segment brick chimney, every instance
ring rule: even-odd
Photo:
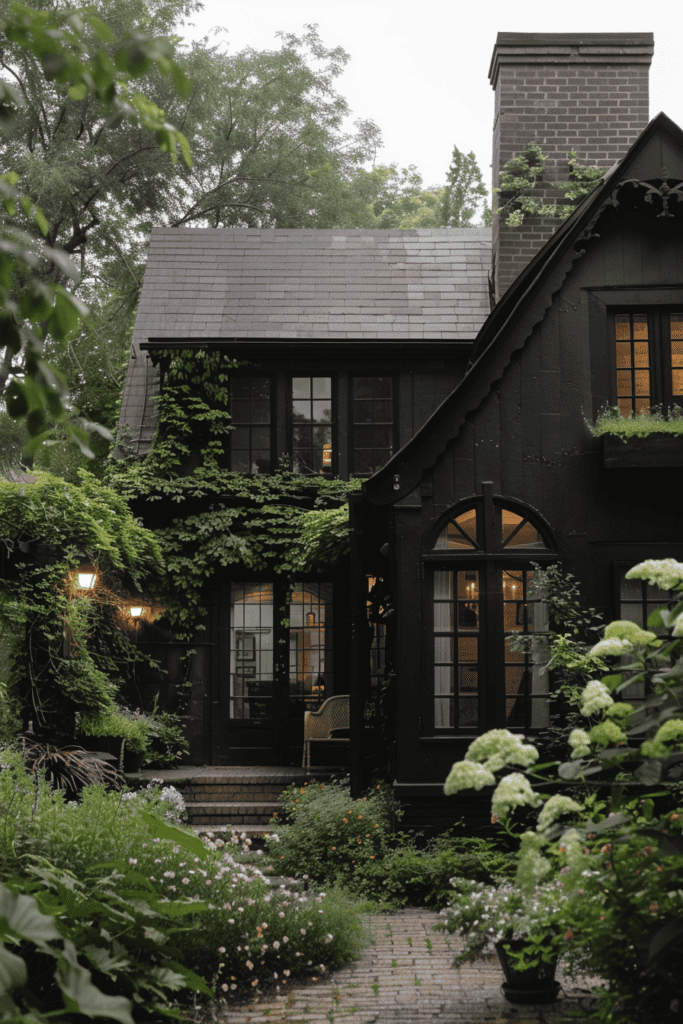
[[[574,149],[581,164],[609,168],[622,157],[648,123],[649,86],[648,79],[654,46],[653,33],[498,33],[488,76],[495,91],[495,112],[493,136],[493,186],[497,188],[501,169],[512,157],[522,152],[530,141],[539,145],[546,157],[544,185],[536,188],[533,193],[546,202],[562,201],[562,193],[553,188],[554,183],[569,179],[568,154]],[[527,214],[521,227],[504,226],[496,215],[493,222],[493,278],[496,302],[561,223],[560,219]]]

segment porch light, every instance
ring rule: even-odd
[[[144,610],[142,606],[130,606],[130,615],[135,619],[140,618]]]
[[[78,585],[78,589],[85,590],[90,590],[94,589],[97,578],[96,573],[77,573]]]

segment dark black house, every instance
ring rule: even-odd
[[[360,781],[377,751],[365,721],[372,670],[365,622],[369,581],[387,623],[392,669],[392,779],[415,824],[435,814],[447,771],[477,732],[496,726],[529,733],[547,724],[547,677],[529,657],[510,650],[505,633],[543,629],[544,608],[527,598],[534,567],[559,561],[581,581],[587,602],[612,617],[644,619],[651,594],[624,581],[625,569],[646,557],[683,557],[675,481],[683,461],[680,443],[652,435],[649,450],[593,437],[586,424],[605,406],[619,405],[624,413],[683,403],[683,132],[662,113],[648,124],[647,77],[654,43],[650,34],[503,34],[498,37],[489,74],[495,91],[494,186],[504,163],[534,141],[547,157],[544,187],[551,202],[575,152],[581,164],[606,168],[602,179],[566,220],[529,215],[518,228],[495,219],[489,264],[488,230],[379,233],[354,232],[160,231],[153,235],[122,418],[143,453],[154,429],[148,400],[156,379],[143,351],[165,344],[216,345],[257,365],[237,379],[236,468],[262,472],[286,452],[298,471],[370,476],[352,501],[353,563],[298,591],[316,629],[334,618],[335,652],[325,654],[335,673],[328,692],[352,693],[352,764]],[[215,715],[216,699],[230,673],[219,641],[197,681],[197,720]],[[261,638],[267,635],[265,590],[256,601],[257,580],[217,580],[217,587],[233,587],[233,631],[237,605],[259,604]],[[206,763],[244,763],[237,730],[235,741],[195,741],[195,757]],[[295,407],[317,431],[306,450],[292,426]],[[248,416],[267,395],[268,421]],[[326,606],[335,587],[334,613]]]

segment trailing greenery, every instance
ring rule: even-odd
[[[538,215],[563,219],[571,214],[577,201],[589,194],[604,175],[604,168],[580,166],[575,150],[568,154],[570,180],[554,183],[553,188],[564,192],[564,198],[571,200],[571,204],[559,203],[547,203],[533,194],[544,180],[545,166],[547,159],[540,146],[530,142],[524,150],[507,162],[500,174],[498,187],[494,190],[503,201],[495,212],[510,226],[519,226],[523,223],[525,215]]]
[[[623,438],[625,443],[629,437],[646,437],[652,434],[667,434],[679,436],[683,434],[683,411],[680,406],[675,405],[665,412],[659,406],[635,415],[623,416],[618,406],[608,407],[600,411],[594,424],[586,421],[588,428],[593,436],[615,435]]]
[[[125,703],[136,670],[153,664],[127,636],[121,609],[127,594],[138,590],[146,580],[162,572],[160,549],[155,537],[132,516],[124,498],[85,472],[80,470],[80,487],[36,470],[28,483],[0,480],[0,539],[4,545],[6,570],[0,591],[0,621],[4,634],[4,656],[0,671],[0,709],[6,719],[16,709],[25,727],[29,720],[53,742],[73,743],[76,713],[95,718],[115,711],[119,703]],[[78,590],[76,572],[83,565],[98,575],[93,593]]]
[[[228,379],[237,364],[217,351],[183,350],[161,353],[165,381],[158,399],[158,433],[150,453],[142,461],[129,457],[113,462],[107,478],[124,499],[148,502],[148,519],[155,515],[154,503],[172,502],[178,513],[170,520],[161,517],[154,531],[165,562],[168,583],[164,597],[168,618],[177,637],[191,638],[205,616],[205,587],[220,567],[241,564],[246,570],[290,574],[324,571],[348,552],[348,492],[360,488],[361,481],[342,481],[295,474],[281,466],[273,474],[251,475],[226,470],[226,443],[230,429]]]
[[[450,833],[436,838],[424,849],[418,849],[410,835],[393,831],[393,819],[401,816],[392,803],[390,791],[379,785],[363,797],[352,799],[348,785],[343,782],[323,784],[312,782],[301,787],[294,784],[282,794],[283,812],[274,821],[277,831],[267,842],[270,858],[275,870],[288,875],[309,877],[324,886],[340,885],[353,896],[396,908],[407,905],[442,906],[454,875],[488,882],[509,877],[513,868],[510,856],[491,840]]]

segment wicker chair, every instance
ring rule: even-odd
[[[349,729],[350,723],[349,705],[350,701],[349,695],[337,695],[329,698],[324,702],[318,711],[306,711],[304,717],[304,747],[302,767],[310,770],[310,746],[312,742],[323,741],[327,743],[337,743],[350,744],[349,738],[333,737],[332,730]]]

